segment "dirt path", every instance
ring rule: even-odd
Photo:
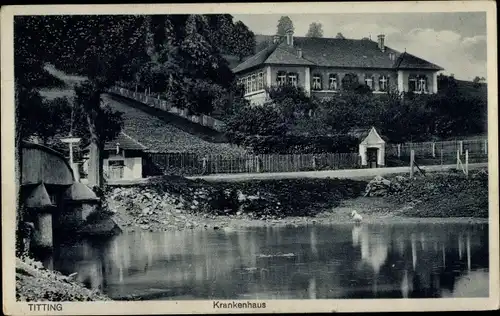
[[[315,171],[299,172],[267,173],[226,174],[220,174],[204,176],[198,176],[186,177],[189,179],[202,179],[208,181],[242,181],[253,180],[276,179],[316,178],[348,178],[352,179],[359,178],[372,178],[378,175],[382,176],[392,174],[409,174],[409,167],[390,167],[388,168],[354,169],[342,170]],[[420,168],[428,172],[435,172],[444,171],[456,168],[455,164],[451,165],[441,165],[423,166]],[[488,163],[469,164],[469,170],[488,167]]]

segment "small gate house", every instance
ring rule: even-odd
[[[146,147],[128,135],[122,132],[120,132],[116,138],[107,142],[104,147],[103,160],[103,170],[106,177],[111,180],[128,179],[139,179],[143,177],[143,157]],[[87,158],[84,166],[84,170],[87,171],[89,161]],[[85,149],[88,151],[89,147]]]
[[[362,129],[357,129],[350,132],[351,135],[356,137],[360,140],[359,147],[359,154],[361,158],[361,164],[363,167],[374,168],[381,167],[385,166],[385,148],[386,142],[383,138],[377,131],[374,126],[370,128]]]

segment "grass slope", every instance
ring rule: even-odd
[[[241,149],[237,148],[225,143],[214,143],[206,141],[199,137],[189,133],[158,117],[140,109],[129,105],[127,103],[114,98],[109,95],[104,95],[105,101],[115,110],[123,113],[124,125],[123,131],[140,142],[153,151],[162,152],[189,152],[207,155],[212,154],[217,154],[226,155],[245,152]]]

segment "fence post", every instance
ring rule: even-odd
[[[465,174],[467,178],[468,176],[468,167],[469,161],[468,150],[466,150],[465,153]]]
[[[397,144],[397,153],[399,159],[401,155],[401,144]]]
[[[457,150],[457,154],[456,167],[457,171],[459,169],[460,155],[460,150]]]
[[[459,146],[460,154],[463,154],[463,141],[459,141]]]
[[[414,150],[411,150],[410,155],[410,179],[414,178],[413,177],[414,171]]]
[[[432,142],[432,155],[434,159],[436,157],[435,150],[435,142]]]
[[[207,174],[207,158],[205,155],[202,159],[202,169],[203,174]]]
[[[488,152],[488,145],[487,140],[484,140],[484,153],[487,154]]]
[[[443,165],[443,150],[441,147],[440,155],[441,161],[441,165]]]

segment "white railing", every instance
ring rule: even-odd
[[[125,88],[115,86],[111,88],[108,91],[124,97],[129,98],[147,105],[151,107],[157,108],[178,116],[182,117],[194,123],[199,124],[203,126],[211,128],[218,131],[223,131],[225,124],[224,122],[207,115],[202,114],[198,115],[189,115],[188,109],[169,106],[166,100],[162,99],[159,94],[156,95],[147,93],[137,92],[132,91]]]

